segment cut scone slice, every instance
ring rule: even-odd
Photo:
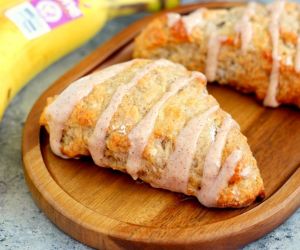
[[[49,132],[51,149],[56,155],[66,158],[90,155],[98,166],[112,168],[128,173],[135,179],[139,178],[153,186],[194,196],[204,205],[210,207],[241,207],[249,205],[258,197],[264,194],[263,182],[255,160],[247,143],[247,139],[241,134],[238,124],[233,120],[231,116],[222,110],[215,99],[206,92],[206,79],[202,73],[188,71],[182,66],[163,59],[154,61],[142,59],[137,59],[128,62],[112,66],[84,77],[71,84],[59,95],[50,99],[41,116],[40,122]]]

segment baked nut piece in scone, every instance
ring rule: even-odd
[[[156,60],[137,59],[124,63],[115,65],[87,76],[72,83],[58,96],[49,99],[49,103],[42,113],[40,120],[41,125],[45,126],[50,135],[50,143],[52,151],[57,155],[65,158],[91,155],[94,161],[98,166],[116,169],[130,174],[134,180],[139,178],[153,186],[190,195],[196,196],[203,205],[210,207],[241,207],[249,205],[259,196],[264,196],[263,182],[256,163],[245,138],[241,133],[238,125],[231,116],[222,110],[215,99],[206,92],[206,80],[203,74],[186,70],[183,66],[176,64],[164,59]]]
[[[204,72],[210,82],[215,81],[221,84],[230,85],[243,92],[250,93],[255,93],[258,99],[263,101],[265,106],[276,107],[282,104],[292,104],[300,107],[300,4],[279,0],[267,5],[263,5],[251,2],[247,5],[226,9],[200,9],[188,15],[181,16],[176,13],[170,13],[160,17],[151,22],[137,38],[135,42],[134,57],[141,58],[165,58],[184,65],[189,69]]]

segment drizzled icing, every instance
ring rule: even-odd
[[[148,142],[149,137],[152,132],[158,115],[160,110],[163,106],[170,98],[178,93],[182,89],[188,85],[193,79],[198,78],[205,80],[203,74],[197,72],[193,72],[192,76],[189,78],[181,78],[172,83],[169,91],[166,92],[162,97],[151,109],[146,115],[129,134],[128,136],[131,146],[129,150],[126,170],[134,179],[138,179],[138,171],[143,167],[142,160],[142,154]]]
[[[283,0],[278,0],[272,5],[271,6],[272,16],[271,14],[271,19],[269,27],[269,31],[271,36],[273,49],[272,50],[272,60],[273,60],[271,73],[270,80],[266,95],[264,101],[264,105],[272,107],[276,107],[280,105],[276,99],[276,98],[279,81],[279,74],[280,74],[279,70],[280,64],[279,47],[280,29],[279,24],[280,26],[280,17],[282,13],[284,10],[285,5],[285,1]]]
[[[300,73],[300,35],[297,40],[296,54],[295,65],[295,69],[297,73]]]
[[[147,74],[154,69],[160,66],[173,65],[174,64],[164,59],[161,59],[148,64],[145,68],[135,75],[131,81],[127,84],[119,86],[113,95],[110,102],[99,118],[97,122],[94,130],[88,141],[88,147],[92,157],[94,161],[97,165],[101,165],[104,156],[105,140],[106,133],[109,126],[111,120],[114,114],[117,110],[124,96],[128,94],[128,93],[133,87],[137,85],[140,80]]]
[[[238,23],[236,27],[236,31],[241,34],[241,48],[244,53],[247,49],[252,39],[253,34],[252,25],[250,20],[251,18],[255,13],[255,11],[256,3],[252,2],[250,2],[246,8],[242,18],[241,22]]]
[[[269,30],[272,42],[272,68],[266,95],[264,99],[264,105],[266,106],[275,107],[280,106],[276,98],[278,89],[280,72],[280,58],[279,51],[280,29],[280,18],[285,7],[285,0],[278,0],[269,6],[271,13],[271,20],[269,26]],[[222,42],[226,40],[226,37],[217,34],[216,27],[211,31],[208,41],[205,73],[207,77],[208,81],[214,81],[216,78],[218,63],[218,57]],[[247,51],[252,40],[253,34],[252,25],[250,19],[255,13],[256,3],[250,2],[246,8],[240,23],[236,25],[236,31],[241,34],[241,48],[243,52]],[[172,13],[168,14],[168,26],[171,27],[181,18],[188,34],[191,34],[193,29],[204,24],[203,15],[203,9],[200,9],[190,14],[182,17],[178,14]],[[300,73],[300,38],[298,38],[297,45],[297,49],[295,63],[295,68],[296,72]],[[286,62],[290,64],[290,60]]]
[[[214,206],[217,198],[215,194],[218,194],[220,190],[216,190],[212,191],[211,189],[216,189],[216,187],[222,188],[224,186],[219,182],[224,181],[219,177],[220,173],[219,173],[221,166],[221,162],[222,158],[223,150],[225,146],[228,134],[231,129],[235,123],[229,115],[224,119],[224,120],[220,128],[217,130],[217,134],[215,140],[211,145],[206,156],[203,169],[203,174],[201,186],[201,190],[197,193],[197,197],[199,201],[203,204],[207,206]],[[229,161],[229,165],[233,165],[232,168],[236,166],[230,157]],[[227,173],[227,168],[222,167],[224,172],[230,177],[230,173]]]
[[[151,185],[166,188],[173,191],[182,192],[188,194],[187,188],[189,179],[189,174],[196,151],[199,138],[210,116],[220,108],[217,104],[203,113],[191,119],[179,133],[176,139],[176,145],[167,162],[161,179],[153,181]],[[208,152],[205,158],[201,188],[196,194],[200,202],[207,206],[215,206],[220,193],[226,186],[234,173],[236,166],[242,157],[242,152],[238,150],[233,151],[231,155],[226,159],[221,169],[221,161],[228,134],[235,123],[229,115],[224,120],[220,128],[216,131],[214,126],[209,130],[217,133],[212,136]],[[194,79],[199,78],[205,81],[205,76],[198,72],[193,72],[190,77],[186,77],[180,78],[171,83],[168,90],[150,110],[146,115],[132,130],[128,135],[130,146],[127,163],[127,171],[134,179],[138,179],[138,172],[142,167],[142,154],[148,142],[150,136],[154,128],[159,112],[168,100],[189,84]],[[103,162],[105,145],[105,137],[112,118],[123,99],[133,87],[137,85],[144,76],[154,69],[161,66],[174,66],[175,64],[163,59],[148,64],[133,77],[128,83],[117,88],[105,110],[101,114],[97,122],[94,130],[88,141],[88,148],[95,163],[100,166]],[[47,115],[53,117],[58,112],[57,121],[64,122],[62,118],[65,113],[64,120],[68,118],[70,111],[76,104],[79,101],[91,92],[94,86],[101,83],[119,73],[132,63],[132,61],[127,63],[121,64],[96,73],[80,80],[75,82],[58,97],[54,106],[48,106]],[[58,123],[55,131],[51,126],[52,132],[59,131],[61,124]],[[203,89],[203,96],[207,96],[207,91]],[[59,106],[61,113],[57,111]]]
[[[217,30],[215,25],[212,25],[212,32],[209,37],[208,46],[208,50],[206,62],[206,66],[205,73],[208,81],[214,81],[216,76],[217,67],[218,61],[218,57],[222,42],[224,42],[227,38],[224,36],[218,35]],[[171,27],[181,18],[185,27],[186,32],[190,35],[195,27],[198,27],[204,25],[203,14],[206,9],[204,7],[193,12],[188,15],[182,17],[178,14],[174,13],[167,13],[168,21],[168,26]]]
[[[176,139],[176,145],[168,160],[165,168],[160,179],[155,180],[151,185],[155,187],[159,187],[166,188],[173,191],[188,194],[188,184],[190,171],[197,147],[197,143],[205,125],[207,124],[209,117],[219,109],[219,106],[213,106],[205,112],[190,120],[186,126],[182,129]],[[201,203],[209,207],[216,206],[220,192],[227,186],[230,179],[234,174],[236,167],[242,156],[242,151],[237,149],[232,152],[227,158],[221,167],[221,161],[228,134],[232,127],[236,124],[229,115],[224,120],[221,126],[217,131],[217,136],[213,138],[204,162],[202,182],[200,190],[196,192],[196,196]]]
[[[222,43],[226,40],[226,37],[224,36],[219,35],[216,30],[216,29],[215,25],[209,37],[208,42],[207,54],[206,63],[205,74],[207,78],[207,80],[211,82],[215,80],[217,71],[218,63],[218,58]]]
[[[207,175],[210,176],[215,177],[217,174],[219,170],[221,163],[222,151],[224,147],[226,142],[227,136],[234,123],[233,122],[232,118],[228,115],[224,120],[221,126],[217,131],[217,134],[214,143],[210,146],[209,150],[205,159],[204,167],[204,171],[208,170]]]
[[[217,205],[217,201],[221,191],[227,187],[228,183],[235,172],[236,167],[238,163],[242,158],[242,151],[237,149],[232,152],[227,158],[224,163],[221,170],[219,166],[217,173],[212,173],[212,169],[204,168],[203,178],[202,179],[201,190],[197,193],[197,197],[199,201],[203,204],[208,207],[212,207]]]
[[[167,16],[167,21],[168,27],[172,27],[179,21],[181,17],[180,14],[176,13],[168,13]]]
[[[203,11],[206,9],[202,8],[193,12],[188,15],[181,17],[179,14],[175,13],[169,13],[167,14],[168,22],[168,27],[172,27],[181,19],[185,27],[187,34],[191,35],[193,29],[200,26],[204,23],[203,20]]]
[[[182,20],[184,24],[186,30],[189,35],[190,35],[195,27],[198,27],[204,24],[203,17],[203,13],[205,9],[203,8],[202,8],[193,12],[186,16],[182,17]]]
[[[212,31],[209,37],[208,46],[208,50],[206,62],[206,66],[205,73],[208,81],[214,81],[216,76],[218,61],[218,57],[222,42],[224,42],[227,38],[224,36],[218,35],[216,26],[212,24]],[[204,7],[193,12],[188,15],[182,17],[178,14],[174,13],[167,13],[168,22],[168,26],[171,27],[181,18],[185,27],[186,32],[190,35],[195,27],[201,27],[205,23],[203,19],[203,14],[206,9]]]
[[[76,81],[67,87],[47,108],[45,113],[48,121],[50,138],[50,145],[53,152],[57,155],[63,158],[67,158],[61,151],[61,140],[64,127],[67,120],[71,114],[76,104],[91,92],[95,86],[102,83],[116,75],[131,65],[133,61],[128,62],[116,65],[110,67],[82,78]]]
[[[248,165],[247,166],[243,168],[240,174],[240,176],[244,178],[248,178],[252,173],[252,167]]]
[[[203,113],[190,120],[187,124],[180,132],[176,139],[175,150],[171,154],[168,160],[167,165],[164,172],[162,176],[158,182],[161,187],[164,187],[176,192],[181,192],[187,194],[187,187],[189,179],[189,174],[192,164],[193,159],[197,148],[197,143],[201,134],[203,129],[207,123],[210,116],[220,108],[217,106],[213,106]]]

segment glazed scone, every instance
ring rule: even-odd
[[[215,81],[221,84],[230,85],[243,92],[250,93],[255,93],[258,99],[263,101],[265,106],[276,107],[282,104],[292,104],[300,107],[300,5],[280,0],[268,5],[263,5],[252,2],[247,5],[226,9],[200,9],[188,15],[184,16],[174,13],[169,13],[152,21],[135,40],[134,58],[165,58],[184,65],[189,69],[204,72],[210,82]]]
[[[264,193],[263,182],[255,160],[247,143],[247,139],[241,134],[238,124],[225,112],[220,108],[217,102],[206,90],[206,79],[203,74],[186,70],[183,66],[176,64],[164,59],[156,60],[136,59],[125,63],[115,65],[78,80],[66,88],[60,95],[50,99],[40,118],[41,125],[45,126],[50,135],[50,145],[52,150],[56,155],[66,158],[90,155],[98,166],[112,168],[128,173],[135,179],[139,178],[153,186],[190,195],[196,196],[203,205],[210,207],[241,207],[249,205],[258,197],[263,197]]]

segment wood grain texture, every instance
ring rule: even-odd
[[[123,173],[95,166],[89,158],[78,160],[62,160],[51,153],[47,133],[39,127],[38,121],[47,97],[58,93],[74,80],[91,72],[109,65],[131,59],[134,36],[154,17],[151,16],[137,22],[100,47],[50,87],[37,101],[27,119],[23,136],[23,159],[25,176],[33,197],[38,205],[57,226],[74,238],[92,247],[104,249],[234,249],[246,244],[262,236],[280,224],[300,206],[300,112],[296,109],[284,107],[275,110],[262,107],[250,96],[240,94],[230,89],[214,85],[209,86],[210,93],[214,95],[224,110],[230,113],[239,123],[243,132],[248,138],[250,146],[258,162],[265,184],[267,197],[264,201],[243,209],[209,209],[201,206],[196,199],[164,190],[151,188],[148,184],[133,180]],[[179,13],[186,13],[200,7],[223,7],[236,5],[236,3],[208,3],[177,7]]]

